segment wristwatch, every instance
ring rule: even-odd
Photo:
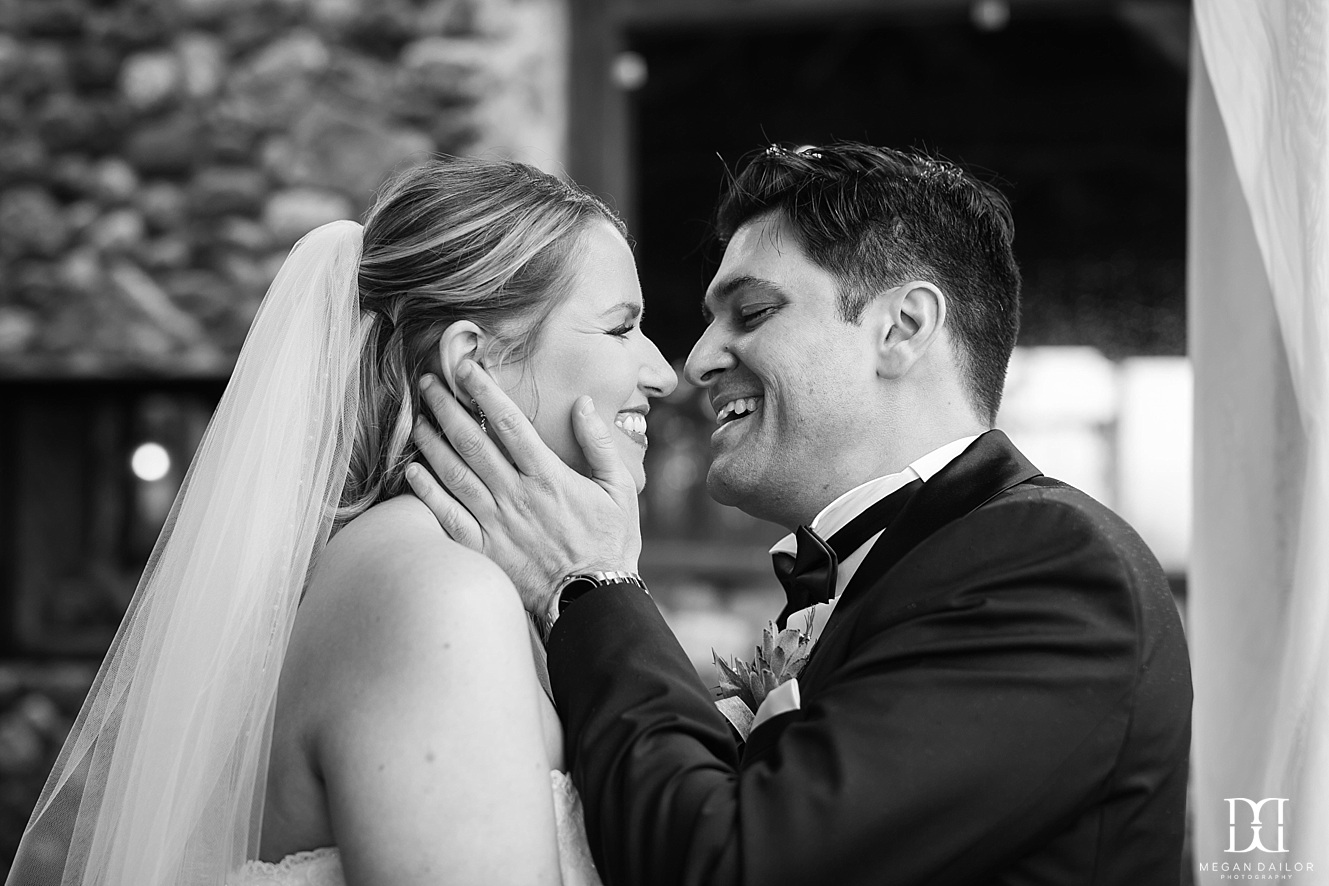
[[[625,571],[594,571],[585,573],[576,573],[565,576],[560,582],[545,610],[544,636],[547,641],[555,621],[578,598],[599,587],[614,585],[623,585],[636,587],[649,595],[649,590],[640,575]]]

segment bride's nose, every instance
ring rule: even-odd
[[[648,396],[655,398],[666,397],[675,390],[678,380],[676,373],[651,339],[645,338],[647,351],[641,369],[641,387]]]

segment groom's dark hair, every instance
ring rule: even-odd
[[[948,161],[849,141],[822,147],[786,148],[774,145],[750,157],[737,175],[732,176],[716,212],[716,233],[723,246],[744,223],[778,212],[810,259],[840,280],[840,314],[848,322],[858,322],[868,303],[880,292],[915,279],[933,283],[947,296],[948,326],[958,349],[970,396],[979,415],[992,424],[1000,404],[1007,366],[1018,333],[1020,277],[1012,249],[1014,227],[1009,205],[1003,194]]]

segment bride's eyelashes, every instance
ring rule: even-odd
[[[609,334],[618,337],[625,337],[637,328],[638,324],[635,322],[628,322],[610,331]]]

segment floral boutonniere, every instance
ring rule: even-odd
[[[813,648],[813,615],[808,613],[805,630],[790,626],[780,631],[772,621],[764,628],[762,642],[751,662],[735,658],[728,661],[713,653],[718,679],[716,706],[735,728],[745,741],[750,733],[754,717],[769,693],[779,686],[800,675]]]

